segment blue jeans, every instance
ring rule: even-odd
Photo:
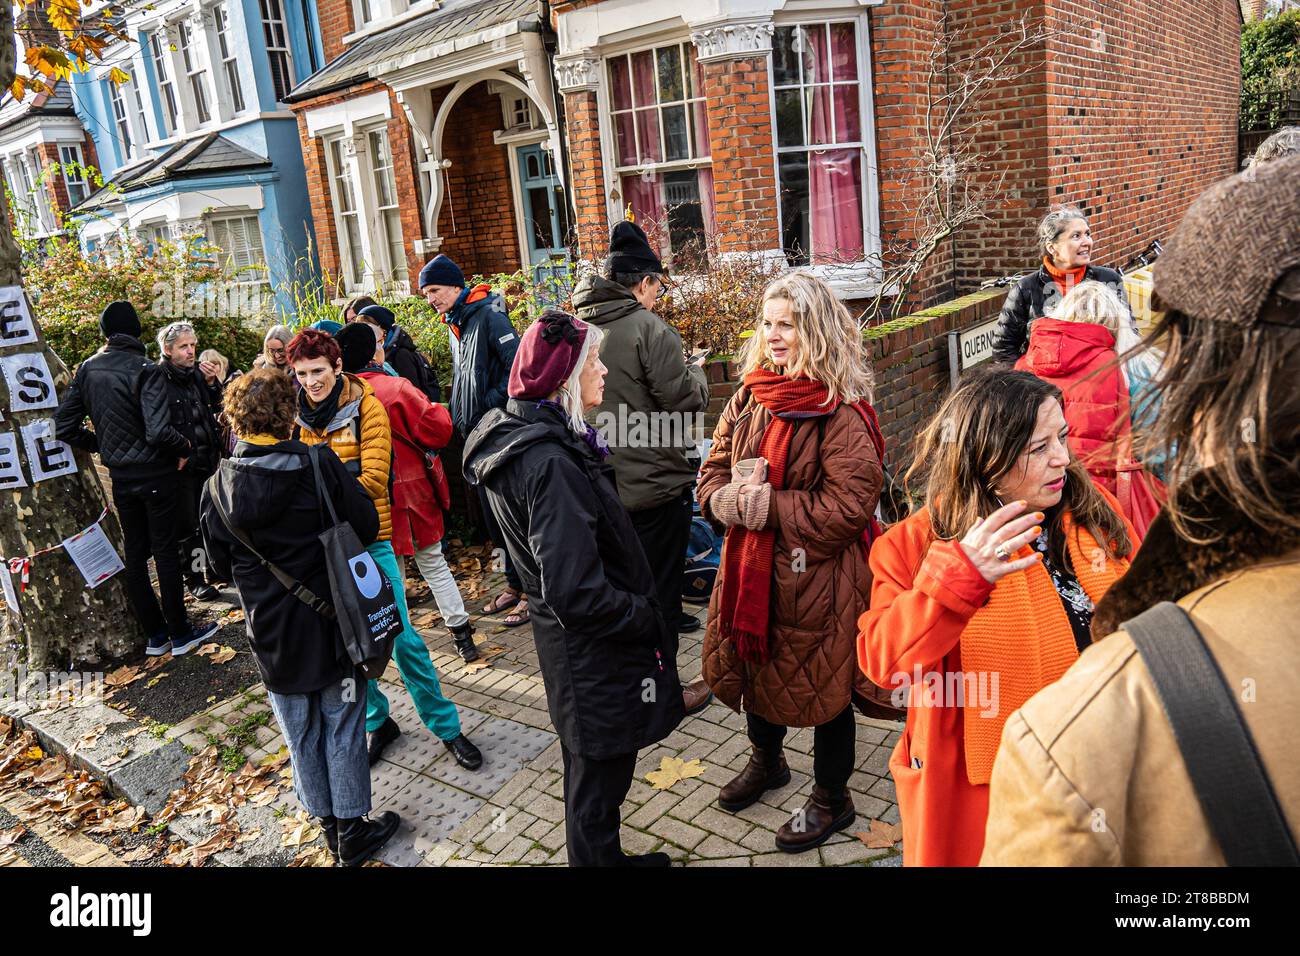
[[[457,708],[442,692],[436,670],[426,645],[410,624],[401,573],[389,541],[373,543],[367,550],[393,586],[403,626],[394,644],[394,661],[422,722],[442,741],[452,741],[462,733]],[[367,689],[366,730],[373,733],[388,719],[390,711],[389,703],[376,680],[370,680]]]
[[[293,770],[295,791],[300,802],[309,814],[318,817],[356,818],[369,814],[371,807],[370,772],[363,717],[364,711],[358,696],[358,680],[347,679],[306,694],[279,694],[267,691],[271,706],[288,745]]]

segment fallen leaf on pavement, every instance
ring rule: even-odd
[[[119,859],[125,862],[140,862],[152,858],[158,854],[161,850],[156,845],[149,843],[143,843],[122,855]]]
[[[82,735],[78,742],[76,749],[87,748],[93,748],[101,736],[107,729],[107,725],[102,724],[93,728]]]
[[[331,867],[335,865],[333,857],[327,847],[313,847],[302,850],[298,855],[288,866],[293,867]]]
[[[218,652],[212,656],[211,660],[213,664],[223,664],[233,659],[236,655],[236,651],[232,648],[228,646],[222,646]]]
[[[660,790],[668,789],[681,780],[699,776],[704,773],[705,768],[699,759],[693,759],[688,762],[676,757],[662,757],[660,769],[647,774],[645,779],[650,782],[653,788]]]
[[[900,826],[873,819],[870,823],[870,832],[859,832],[854,834],[869,848],[891,848],[900,840],[902,835]]]
[[[21,858],[19,854],[13,849],[0,850],[0,867],[7,867],[16,864]]]
[[[151,688],[158,684],[163,679],[170,675],[166,672],[162,672],[149,680],[146,684],[146,688]]]
[[[15,844],[28,832],[25,826],[18,824],[10,828],[4,830],[0,830],[0,849],[6,848]]]
[[[283,847],[302,847],[315,841],[322,832],[320,826],[312,822],[304,811],[299,811],[296,815],[283,821],[284,829],[281,845]]]
[[[217,653],[221,646],[215,642],[213,643],[208,643],[201,646],[196,653],[201,656],[208,656]]]
[[[124,687],[142,678],[144,674],[137,665],[124,665],[106,675],[103,681],[110,687],[117,688]]]

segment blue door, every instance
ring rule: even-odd
[[[517,149],[520,185],[528,246],[529,263],[536,285],[553,293],[541,297],[559,299],[558,291],[568,284],[569,268],[564,232],[563,201],[550,153],[537,144]]]

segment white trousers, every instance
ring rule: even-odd
[[[441,550],[441,541],[415,551],[414,558],[417,567],[430,588],[444,622],[448,628],[456,628],[466,623],[469,619],[458,586]]]

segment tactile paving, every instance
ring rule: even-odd
[[[473,731],[471,739],[483,754],[484,763],[477,771],[468,771],[458,765],[450,752],[443,748],[444,754],[421,772],[452,786],[485,797],[490,797],[497,791],[522,767],[539,754],[557,738],[555,734],[538,730],[508,719],[496,717],[486,717]]]
[[[425,772],[436,759],[449,753],[443,743],[422,724],[408,696],[404,692],[401,699],[395,699],[396,695],[390,695],[390,715],[399,725],[403,734],[386,748],[381,762],[389,762],[412,771]],[[459,712],[463,733],[469,733],[487,719],[487,715],[466,707],[459,707]]]
[[[414,779],[406,788],[382,803],[377,802],[371,819],[388,810],[396,812],[402,819],[400,828],[387,845],[376,855],[376,859],[393,866],[416,866],[435,844],[445,839],[484,804],[483,800],[467,793],[443,786],[423,776]]]

